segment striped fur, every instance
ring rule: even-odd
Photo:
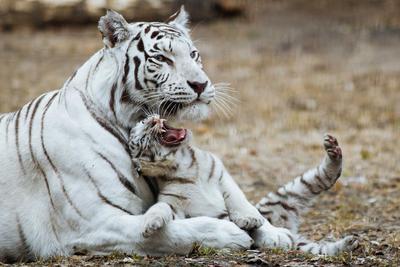
[[[208,103],[214,98],[214,87],[203,70],[189,35],[189,31],[182,22],[188,17],[182,9],[176,19],[168,23],[127,23],[120,14],[110,11],[99,22],[99,28],[103,35],[104,47],[81,66],[65,83],[62,89],[44,94],[30,102],[16,112],[0,115],[0,261],[32,260],[38,257],[44,258],[60,255],[69,255],[77,251],[84,251],[105,253],[117,250],[144,254],[187,253],[196,242],[213,247],[249,247],[252,239],[234,224],[211,218],[198,218],[176,221],[158,237],[143,239],[140,228],[144,220],[143,213],[154,203],[157,187],[150,177],[139,177],[132,162],[128,145],[129,129],[153,108],[168,117],[195,119],[207,117]],[[195,92],[188,81],[197,81],[207,85],[202,93]]]
[[[188,143],[188,138],[178,147],[170,147],[160,144],[161,127],[153,123],[161,121],[157,115],[147,118],[139,123],[131,132],[130,147],[134,157],[140,156],[141,170],[143,174],[157,177],[160,191],[157,204],[153,205],[145,214],[146,219],[143,230],[143,236],[148,237],[152,235],[174,218],[183,218],[201,216],[206,216],[229,219],[241,228],[248,230],[253,230],[252,235],[257,247],[280,247],[300,250],[316,254],[334,255],[341,252],[354,249],[357,245],[357,240],[350,236],[335,242],[313,242],[298,234],[298,229],[301,212],[311,205],[312,200],[322,192],[332,187],[340,176],[342,164],[342,153],[337,141],[333,136],[326,135],[324,139],[324,145],[327,155],[319,166],[296,178],[291,182],[261,200],[256,206],[258,213],[247,200],[217,157],[211,153],[193,148]],[[265,216],[269,220],[265,221],[261,215]]]

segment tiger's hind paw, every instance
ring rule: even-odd
[[[327,134],[325,134],[324,139],[324,147],[327,153],[329,158],[334,161],[338,161],[342,160],[342,151],[340,147],[336,138],[331,135]]]
[[[342,246],[340,250],[340,252],[350,252],[354,250],[359,246],[359,242],[356,236],[348,236],[340,240]]]

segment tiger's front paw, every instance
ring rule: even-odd
[[[147,238],[154,234],[154,233],[158,231],[162,228],[169,222],[172,220],[172,217],[164,217],[160,215],[156,215],[154,216],[149,217],[151,218],[146,218],[145,223],[144,221],[143,229],[142,233],[143,237]]]
[[[254,245],[258,248],[280,248],[288,250],[293,249],[295,241],[295,237],[289,230],[285,228],[277,227],[273,226],[266,222],[261,227],[256,229],[252,231],[251,236],[254,241]]]
[[[229,214],[230,220],[242,229],[249,230],[260,227],[264,223],[265,219],[264,218],[253,206],[250,206],[244,210],[236,211],[230,211]]]

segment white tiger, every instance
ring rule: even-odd
[[[342,157],[341,150],[335,138],[329,135],[324,136],[324,145],[327,155],[321,165],[282,187],[262,200],[257,206],[260,212],[251,205],[234,181],[219,158],[209,152],[198,149],[190,145],[191,133],[186,129],[178,129],[167,125],[166,120],[157,115],[151,115],[137,124],[131,131],[130,146],[132,156],[141,173],[145,175],[156,177],[159,188],[158,202],[154,205],[144,214],[145,218],[142,232],[144,237],[149,237],[155,234],[174,219],[189,218],[199,216],[207,216],[222,219],[229,219],[242,229],[253,230],[252,235],[258,247],[274,247],[278,246],[293,249],[298,249],[315,254],[334,255],[340,252],[354,249],[359,244],[354,237],[350,236],[335,242],[312,242],[297,234],[300,211],[309,205],[314,196],[330,188],[340,176]],[[281,229],[281,237],[287,238],[278,243],[271,237],[269,229],[271,226],[269,222],[292,230]],[[267,217],[267,222],[261,214]]]
[[[79,250],[105,253],[115,251],[153,255],[169,253],[186,254],[197,243],[216,248],[229,247],[233,248],[250,247],[252,240],[250,236],[231,222],[205,217],[173,221],[163,232],[162,236],[144,239],[140,231],[144,218],[142,214],[155,202],[155,189],[151,179],[138,176],[134,169],[129,152],[128,141],[130,128],[146,115],[146,110],[154,107],[170,117],[192,119],[205,118],[208,113],[208,104],[214,99],[215,89],[202,68],[200,57],[189,36],[186,13],[182,8],[169,23],[145,22],[128,24],[121,15],[110,10],[99,22],[99,29],[102,33],[105,47],[95,54],[68,79],[62,89],[44,94],[15,112],[1,115],[0,124],[0,261],[11,262],[21,260],[33,260],[38,257],[46,258],[57,255],[70,255]]]

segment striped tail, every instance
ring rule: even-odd
[[[336,241],[322,241],[316,242],[308,240],[303,237],[298,237],[296,247],[298,250],[317,255],[333,256],[343,252],[349,252],[353,250],[358,247],[359,243],[355,236],[348,236]]]
[[[259,202],[256,206],[260,213],[270,221],[272,225],[290,229],[292,233],[297,233],[300,222],[300,215],[312,204],[312,200],[323,191],[326,191],[332,187],[340,176],[342,168],[342,152],[336,139],[330,135],[324,135],[324,147],[327,154],[321,164],[317,167],[308,171],[302,175],[297,177],[291,182],[281,187],[276,191],[270,193]]]

